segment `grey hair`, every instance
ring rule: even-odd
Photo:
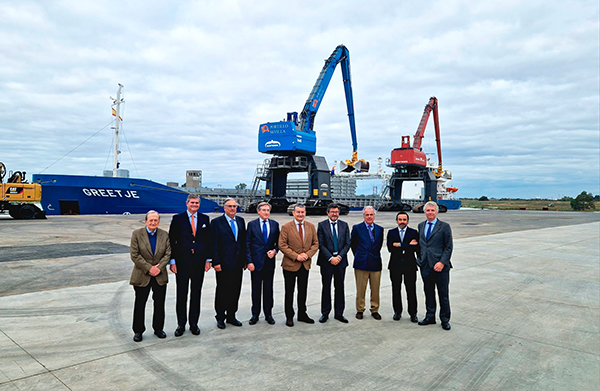
[[[294,211],[297,211],[295,210],[299,208],[302,209],[306,209],[305,205],[301,203],[296,203],[294,206]]]
[[[200,199],[200,197],[196,194],[190,194],[187,196],[186,203],[192,199]]]
[[[157,211],[153,210],[149,210],[146,214],[145,219],[146,222],[148,220],[148,216],[151,214],[157,214],[157,215],[160,221],[160,215]]]
[[[437,203],[433,201],[429,201],[425,204],[424,209],[424,210],[429,206],[434,206],[437,214],[438,211],[439,213],[439,207]]]
[[[363,215],[365,211],[369,209],[373,210],[374,214],[376,214],[376,211],[374,207],[369,205],[367,207],[366,205],[363,209]]]

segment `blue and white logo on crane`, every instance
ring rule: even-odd
[[[269,141],[265,143],[265,148],[269,148],[280,147],[281,145],[282,144],[278,141],[272,140]]]

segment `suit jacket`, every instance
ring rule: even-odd
[[[202,262],[202,270],[204,267],[204,263],[211,255],[212,248],[211,239],[210,221],[207,215],[197,212],[197,223],[196,236],[193,235],[190,220],[186,211],[180,214],[173,215],[169,231],[169,235],[172,254],[172,257],[175,261],[178,269],[189,269],[195,263]]]
[[[275,258],[276,257],[270,258],[265,254],[271,250],[279,251],[278,242],[280,231],[278,222],[268,218],[269,229],[269,235],[266,242],[265,242],[262,230],[262,220],[259,218],[251,221],[248,224],[246,236],[246,262],[254,264],[255,270],[259,271],[263,269],[264,265],[269,262],[274,266]]]
[[[412,270],[416,271],[417,269],[416,257],[418,256],[420,250],[418,245],[419,237],[417,230],[407,227],[406,227],[403,241],[401,241],[399,229],[397,227],[388,231],[387,238],[387,247],[390,253],[390,261],[389,259],[388,269],[404,268],[406,270]],[[401,242],[401,247],[394,247],[392,243]],[[417,240],[417,244],[413,245],[408,244],[413,240]]]
[[[149,273],[151,266],[157,265],[162,272],[155,277],[159,285],[165,285],[168,281],[168,276],[166,266],[170,262],[171,252],[168,233],[161,229],[157,228],[156,236],[157,240],[154,254],[153,254],[146,227],[133,231],[130,244],[130,256],[134,266],[130,279],[130,284],[136,286],[144,287],[149,284],[151,277]]]
[[[427,221],[424,221],[419,224],[419,242],[421,251],[421,255],[418,261],[419,267],[423,267],[428,266],[432,269],[437,262],[441,262],[445,265],[443,271],[449,270],[452,266],[450,260],[453,248],[453,242],[451,229],[449,224],[438,219],[436,224],[432,231],[428,241],[426,238]]]
[[[331,228],[330,220],[327,219],[318,223],[317,235],[319,244],[319,253],[317,261],[317,264],[322,267],[332,266],[329,259],[333,257],[334,247],[333,236]],[[343,268],[348,266],[347,254],[350,249],[350,230],[347,223],[338,219],[337,224],[338,254],[342,258],[338,266]]]
[[[212,220],[211,225],[213,235],[213,248],[212,263],[213,267],[217,265],[221,265],[222,270],[226,271],[244,267],[246,264],[246,228],[244,219],[236,215],[235,218],[237,225],[238,240],[236,242],[235,237],[228,220],[224,214]]]
[[[319,246],[316,229],[312,223],[304,221],[304,242],[300,236],[294,219],[281,227],[279,239],[279,248],[284,255],[282,263],[283,269],[289,271],[298,271],[302,265],[309,271],[311,264],[311,259],[317,251]],[[297,261],[297,256],[302,253],[306,253],[309,257],[309,260],[302,262]]]
[[[356,269],[366,271],[381,271],[382,269],[381,249],[383,244],[384,231],[382,227],[374,223],[373,224],[374,228],[373,229],[374,242],[371,241],[368,229],[365,223],[361,221],[361,223],[354,225],[351,234],[351,246],[354,257],[354,262],[353,267]]]

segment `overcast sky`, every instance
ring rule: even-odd
[[[0,130],[3,149],[0,158],[10,169],[38,173],[97,175],[112,167],[112,141],[110,100],[120,83],[124,85],[122,164],[135,177],[183,183],[186,169],[202,169],[204,185],[230,187],[242,182],[251,184],[256,166],[269,156],[257,152],[258,124],[284,119],[287,111],[300,111],[326,59],[338,44],[345,44],[350,52],[359,155],[375,166],[377,157],[388,158],[392,148],[400,147],[401,135],[414,135],[425,105],[432,94],[438,98],[444,169],[452,171],[458,197],[572,197],[583,191],[600,193],[599,0],[581,1],[396,1],[158,1],[56,1],[0,0]],[[340,69],[336,70],[316,118],[317,154],[325,156],[332,167],[335,160],[350,159],[352,149]],[[425,132],[424,149],[436,159],[433,120]],[[65,157],[58,160],[94,134],[99,133]],[[373,185],[364,183],[360,188],[369,194]]]

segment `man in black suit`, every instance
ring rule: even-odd
[[[331,283],[333,278],[335,291],[334,306],[334,318],[344,323],[348,323],[348,321],[343,315],[345,307],[345,299],[344,286],[345,270],[348,265],[347,254],[350,248],[350,231],[346,222],[339,220],[339,206],[334,203],[328,204],[327,213],[329,218],[319,223],[317,231],[319,246],[319,252],[317,263],[320,267],[322,282],[321,311],[322,315],[318,322],[324,323],[328,320],[331,309]]]
[[[225,322],[238,327],[243,325],[235,316],[238,306],[242,283],[242,274],[246,266],[246,229],[244,219],[236,215],[238,205],[234,199],[228,198],[224,205],[225,214],[212,220],[211,224],[213,235],[213,251],[212,264],[216,274],[216,281],[215,306],[217,326],[222,330],[226,327]]]
[[[451,330],[449,321],[451,313],[449,299],[449,272],[452,267],[450,260],[453,248],[452,232],[449,224],[437,219],[438,206],[434,201],[430,201],[425,204],[426,221],[419,223],[419,241],[421,253],[418,263],[422,276],[426,301],[426,316],[418,325],[435,324],[436,303],[435,292],[436,286],[440,300],[440,312],[439,316],[444,330]]]
[[[279,224],[270,218],[271,205],[265,201],[258,204],[257,210],[259,217],[255,220],[249,222],[247,229],[246,250],[247,262],[247,266],[251,273],[252,297],[252,316],[249,322],[250,325],[257,324],[261,310],[261,295],[263,300],[263,309],[266,321],[271,325],[276,324],[272,314],[272,310],[274,301],[273,296],[273,285],[275,266],[275,257],[278,251]]]
[[[401,293],[401,289],[403,278],[408,302],[408,312],[410,316],[410,320],[414,323],[418,322],[417,313],[416,283],[417,271],[416,257],[419,251],[418,240],[418,231],[408,227],[409,217],[406,212],[401,211],[397,214],[396,219],[398,227],[388,231],[387,238],[387,246],[390,253],[390,259],[388,267],[392,284],[392,296],[394,313],[393,318],[395,321],[399,321],[403,310]]]
[[[189,321],[190,330],[195,336],[200,334],[198,323],[200,313],[201,291],[205,272],[210,269],[210,255],[211,251],[210,230],[210,222],[208,216],[198,212],[200,201],[198,195],[190,194],[186,200],[187,211],[173,216],[169,231],[172,258],[170,268],[172,272],[176,274],[177,290],[176,307],[178,326],[175,332],[176,338],[184,334],[186,323]],[[189,320],[187,316],[187,306],[188,288],[190,292]]]

